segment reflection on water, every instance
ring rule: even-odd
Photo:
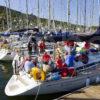
[[[5,61],[7,62],[3,61],[0,61],[0,100],[7,100],[7,96],[5,96],[4,91],[5,86],[10,77],[12,73],[11,66],[11,61]]]
[[[7,97],[4,92],[4,89],[6,85],[12,74],[12,70],[11,61],[0,61],[0,100],[34,100],[35,98],[35,96],[23,96],[11,97]],[[38,96],[37,100],[51,100],[60,96],[64,94],[65,93],[61,93],[59,94],[45,95]]]
[[[5,66],[1,64],[0,66],[1,68],[1,72],[7,73],[8,70],[7,70],[6,66]]]

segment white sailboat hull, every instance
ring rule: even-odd
[[[0,60],[13,60],[14,57],[10,54],[9,54],[8,50],[2,49],[0,51]]]
[[[35,79],[29,78],[27,74],[25,74],[22,76],[18,75],[20,76],[17,76],[13,75],[6,86],[5,91],[6,95],[10,96],[25,95],[36,95],[39,89],[39,94],[50,94],[54,93],[63,92],[69,91],[82,87],[86,86],[86,81],[88,77],[90,81],[90,83],[91,83],[95,82],[97,77],[100,76],[100,69],[94,71],[93,69],[92,71],[87,73],[88,74],[81,75],[74,77],[66,77],[65,79],[61,79],[56,81],[42,82],[37,82],[33,80]]]
[[[23,71],[24,72],[20,72],[20,75],[13,75],[7,84],[5,90],[6,95],[10,96],[25,95],[36,95],[39,89],[39,94],[50,94],[54,93],[70,91],[74,89],[81,88],[79,87],[84,87],[86,85],[86,81],[88,77],[90,79],[90,83],[92,83],[96,81],[97,76],[99,76],[100,78],[100,66],[98,66],[96,65],[100,63],[100,55],[99,53],[94,56],[95,55],[89,55],[89,60],[88,64],[83,64],[80,62],[76,64],[75,63],[75,68],[78,68],[78,71],[79,69],[80,71],[79,67],[80,68],[84,68],[82,69],[86,71],[79,72],[77,76],[73,77],[67,77],[63,79],[63,78],[59,80],[51,81],[53,80],[49,81],[42,82],[38,81],[38,82],[34,80],[35,79],[29,77],[28,74]]]

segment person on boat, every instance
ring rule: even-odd
[[[68,66],[64,63],[63,62],[63,61],[60,55],[59,54],[55,61],[56,63],[57,70],[61,75],[62,77],[66,77],[68,72],[67,67]]]
[[[76,53],[76,47],[73,42],[71,42],[67,45],[69,46],[69,51],[66,52],[66,55],[65,62],[68,66],[69,67],[73,67],[74,65],[74,61]]]
[[[34,51],[35,52],[37,52],[37,42],[35,37],[34,34],[31,34],[28,40],[28,44],[31,44]]]
[[[33,68],[35,66],[31,58],[31,56],[27,56],[26,59],[24,66],[25,71],[28,73],[30,72],[31,68]]]
[[[56,55],[58,55],[62,56],[62,51],[61,46],[59,42],[57,42],[57,44],[55,48],[56,48],[55,51]]]
[[[1,44],[1,47],[5,49],[9,49],[9,47],[10,47],[8,42],[5,38]]]
[[[21,65],[22,61],[20,53],[20,51],[18,49],[14,52],[16,53],[12,63],[13,69],[13,73],[16,74],[20,74],[18,73],[19,69],[20,65]]]
[[[83,48],[83,49],[85,52],[83,53],[88,54],[89,53],[90,47],[90,43],[86,41],[85,42]]]
[[[45,47],[46,47],[45,43],[42,39],[41,42],[40,40],[38,44],[39,50],[39,52],[42,53],[45,51]]]
[[[84,47],[84,49],[89,50],[90,48],[90,43],[89,42],[85,42]]]
[[[42,57],[42,60],[44,64],[48,64],[51,59],[51,56],[45,51]]]
[[[74,60],[76,58],[72,55],[67,55],[65,59],[65,62],[68,67],[73,67],[74,65]]]
[[[6,39],[2,42],[5,44],[8,44],[8,41]]]
[[[44,72],[48,72],[51,71],[50,63],[51,59],[51,56],[46,52],[45,52],[42,57],[43,66],[43,70]]]
[[[59,54],[56,58],[55,63],[56,61],[56,66],[59,70],[60,69],[63,67],[63,63],[62,59],[60,55]]]
[[[30,56],[32,53],[32,46],[31,42],[28,42],[28,52]]]
[[[66,41],[64,44],[66,45],[64,47],[67,55],[70,55],[71,51],[75,48],[75,44],[74,41]]]

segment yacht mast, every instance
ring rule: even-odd
[[[40,7],[39,0],[37,0],[37,15],[38,13],[37,21],[37,25],[39,28],[40,24]]]
[[[68,25],[68,30],[70,30],[70,0],[67,0],[68,7],[67,11],[68,9],[67,13],[68,11],[68,21],[67,19]]]
[[[76,23],[78,26],[78,11],[79,5],[78,4],[78,0],[77,1],[77,23]]]
[[[7,1],[5,0],[6,11],[6,15],[7,23],[7,27],[9,30],[9,21],[8,10]]]
[[[62,9],[63,5],[62,1],[63,2],[62,0],[61,1],[61,14],[62,16],[62,12],[63,10]],[[62,28],[62,22],[63,24],[62,18],[61,16],[61,18],[60,25]]]
[[[12,28],[12,22],[11,13],[10,0],[8,0],[8,4],[9,10],[8,9],[9,15],[9,28]]]
[[[99,9],[99,28],[100,26],[100,11]],[[100,0],[98,0],[98,4],[100,10],[100,8]]]
[[[76,8],[77,12],[76,10],[77,16],[76,23],[75,30],[77,33],[78,23],[78,6],[79,8],[78,4],[78,0],[77,1],[77,6],[76,4],[77,7]]]
[[[55,18],[54,13],[55,15],[54,10],[54,0],[53,3],[52,14],[53,12],[52,16],[53,14],[53,28],[55,31],[55,19],[54,21]]]
[[[48,24],[48,29],[50,29],[51,25],[51,0],[48,0],[48,17],[49,15]]]
[[[27,27],[26,27],[28,30],[29,26],[29,21],[28,10],[28,0],[26,0],[26,19],[27,19],[26,21]]]
[[[94,18],[94,0],[92,2],[93,6],[92,4],[92,15],[91,22],[93,23],[91,23],[93,26]]]
[[[84,9],[85,12],[84,17],[84,33],[86,30],[86,0],[85,0]]]
[[[100,13],[99,15],[99,28],[100,26]]]
[[[82,15],[81,17],[82,13],[81,6],[78,8],[80,9],[79,13],[80,12],[79,17],[80,29],[81,27],[81,21],[82,17],[81,19]]]

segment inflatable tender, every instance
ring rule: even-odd
[[[30,74],[34,79],[35,80],[39,80],[44,81],[46,79],[46,75],[45,72],[41,70],[37,67],[33,67],[31,70]]]

